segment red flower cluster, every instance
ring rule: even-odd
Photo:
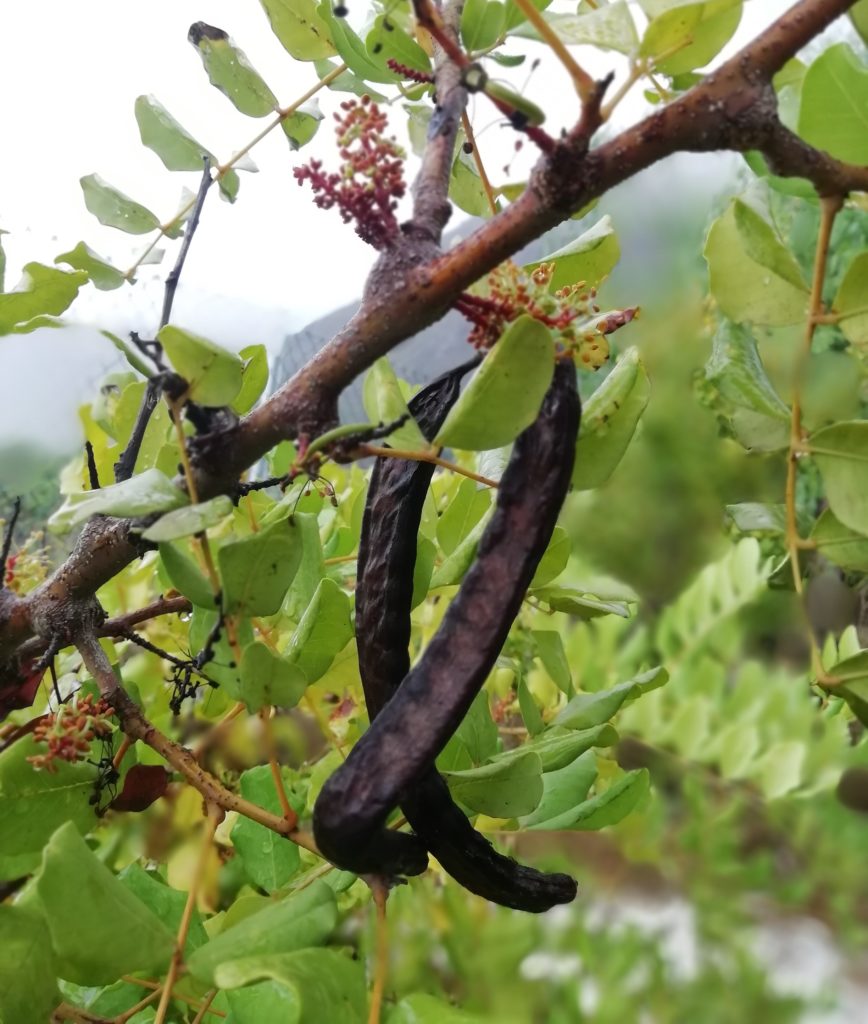
[[[338,208],[345,223],[355,222],[357,235],[380,251],[388,247],[398,238],[399,228],[394,212],[406,189],[403,174],[404,153],[392,137],[385,137],[383,133],[387,126],[387,117],[367,95],[361,101],[349,100],[341,104],[342,114],[336,114],[336,132],[340,155],[344,162],[339,173],[328,173],[322,170],[322,161],[312,160],[306,165],[294,169],[293,173],[300,186],[309,181],[316,196],[315,203],[323,209]]]
[[[28,757],[28,761],[36,767],[54,773],[57,769],[54,761],[61,760],[73,763],[85,759],[94,740],[98,738],[106,738],[114,732],[114,725],[107,719],[114,713],[109,704],[102,699],[96,700],[91,695],[75,696],[70,703],[62,705],[55,713],[46,715],[37,725],[33,733],[35,742],[48,744],[46,753]]]
[[[6,588],[11,588],[15,578],[15,566],[18,559],[18,555],[10,555],[7,559],[3,584]]]
[[[468,341],[479,349],[489,349],[497,342],[509,323],[523,315],[530,315],[556,332],[559,344],[587,369],[597,369],[608,359],[610,350],[604,336],[628,323],[638,315],[637,308],[602,313],[596,302],[596,288],[588,287],[584,281],[550,292],[549,288],[554,270],[554,263],[542,263],[528,274],[508,260],[492,271],[485,283],[486,294],[462,293],[455,306],[473,325]]]

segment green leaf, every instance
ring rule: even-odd
[[[551,611],[560,611],[585,619],[589,619],[612,614],[629,619],[630,612],[627,604],[623,601],[603,601],[588,593],[576,588],[549,586],[530,591],[537,600],[547,603]]]
[[[473,764],[481,764],[496,752],[499,740],[498,728],[492,719],[486,691],[482,690],[476,697],[467,713],[456,731],[455,735],[463,744]]]
[[[431,64],[429,57],[419,44],[389,15],[382,14],[377,16],[366,38],[366,48],[370,59],[385,69],[390,59],[421,72],[430,72]]]
[[[159,918],[172,934],[177,934],[184,912],[188,894],[171,887],[153,872],[144,870],[137,862],[133,862],[119,874],[118,880]],[[198,910],[193,910],[185,946],[185,956],[191,955],[193,951],[208,941],[208,937]]]
[[[369,55],[364,43],[347,23],[347,19],[334,17],[331,0],[322,0],[317,7],[317,12],[320,18],[326,25],[339,55],[350,70],[367,82],[373,82],[394,84],[400,81],[400,77],[375,63]]]
[[[766,800],[774,800],[799,787],[802,781],[804,765],[807,753],[805,743],[799,740],[786,740],[774,744],[754,765],[749,775],[758,782]]]
[[[265,389],[269,376],[268,354],[265,346],[260,344],[254,344],[241,349],[238,356],[243,360],[241,390],[232,402],[232,407],[234,411],[241,415],[248,413],[255,405]]]
[[[106,329],[99,332],[110,341],[113,345],[124,357],[131,367],[144,376],[150,376],[151,369],[132,348],[132,347],[116,335]],[[0,304],[2,304],[2,296],[0,296]]]
[[[86,207],[98,220],[101,224],[133,234],[144,234],[159,228],[160,222],[152,212],[120,191],[96,174],[90,174],[80,179]]]
[[[868,536],[850,529],[837,519],[831,509],[825,509],[815,524],[810,536],[820,553],[827,559],[842,568],[853,571],[868,573]]]
[[[255,642],[244,649],[241,664],[241,674],[243,699],[251,713],[268,704],[286,708],[293,708],[302,697],[308,684],[307,678],[299,667],[276,654],[263,644]]]
[[[282,887],[298,872],[301,863],[298,846],[264,826],[240,815],[231,832],[232,842],[247,874],[255,884],[270,893]],[[270,766],[260,765],[243,772],[240,778],[241,795],[247,800],[276,814],[283,814]]]
[[[572,242],[539,260],[525,266],[525,270],[530,272],[544,262],[555,262],[555,268],[550,285],[550,291],[555,291],[583,280],[590,285],[596,285],[610,273],[620,258],[620,249],[618,239],[613,227],[611,217],[607,214]]]
[[[442,551],[447,555],[452,554],[475,526],[479,523],[491,504],[491,498],[488,490],[469,479],[463,479],[437,522],[437,541]]]
[[[537,754],[524,748],[521,753],[506,761],[497,761],[461,771],[444,772],[444,776],[454,798],[474,811],[494,817],[511,818],[529,814],[539,803],[543,790],[541,761]]]
[[[603,723],[587,729],[574,730],[551,726],[541,735],[521,749],[530,749],[540,757],[543,773],[555,772],[567,766],[593,747],[612,747],[618,740],[618,733],[609,723]],[[498,756],[504,758],[515,755],[516,751],[511,751]]]
[[[860,251],[853,257],[842,280],[834,301],[834,309],[840,318],[839,327],[847,339],[864,352],[868,345],[868,251]]]
[[[850,10],[849,15],[852,22],[863,42],[868,43],[868,0],[858,0]]]
[[[202,532],[217,524],[231,514],[233,507],[232,501],[227,495],[219,495],[213,499],[194,505],[189,505],[163,515],[142,533],[143,539],[156,543],[160,543],[181,538]]]
[[[115,877],[87,846],[72,823],[68,822],[57,830],[46,845],[36,887],[59,963],[58,972],[61,977],[81,985],[108,985],[124,974],[142,970],[160,976],[174,949],[174,936],[152,911]]]
[[[218,552],[218,566],[222,585],[223,609],[226,614],[248,616],[269,616],[278,611],[298,569],[301,559],[301,540],[298,527],[292,520],[288,519],[276,523],[260,532],[221,547]]]
[[[406,416],[406,421],[388,436],[389,442],[393,447],[410,450],[425,449],[429,446],[415,420],[410,414],[398,380],[387,357],[381,357],[371,367],[365,378],[363,388],[363,401],[366,413],[371,421],[376,424],[387,424]]]
[[[783,534],[786,529],[786,506],[782,504],[771,505],[753,502],[726,505],[726,511],[736,528],[743,534]]]
[[[72,304],[80,289],[88,280],[87,274],[80,270],[69,272],[32,262],[24,266],[21,280],[14,291],[0,294],[0,335],[11,333],[25,333],[42,325],[37,319],[45,315],[58,316]]]
[[[868,726],[868,651],[863,651],[836,663],[828,670],[831,676],[840,680],[832,690],[832,694],[844,699],[858,720],[864,725]]]
[[[386,1019],[386,1024],[487,1024],[490,1020],[462,1011],[431,995],[419,993],[403,998]]]
[[[543,795],[537,808],[530,814],[519,819],[523,828],[556,830],[571,826],[597,775],[596,756],[592,750],[587,750],[569,765],[543,775]]]
[[[51,1019],[53,1010],[62,1001],[55,980],[55,967],[50,948],[50,936],[44,920],[38,915],[17,906],[0,905],[0,949],[4,950],[0,963],[0,1020],[14,1024],[42,1024]]]
[[[550,330],[530,316],[522,316],[510,324],[473,376],[446,418],[436,440],[438,445],[474,450],[488,450],[506,445],[535,420],[554,373],[554,344]]]
[[[5,291],[5,286],[6,255],[2,243],[2,235],[9,233],[0,228],[0,295]]]
[[[710,0],[710,2],[683,4],[664,11],[657,16],[653,15],[640,45],[639,54],[655,60],[655,69],[669,75],[678,75],[704,66],[714,58],[734,34],[740,22],[742,11],[742,0]]]
[[[95,491],[77,492],[67,496],[63,505],[48,519],[48,526],[53,532],[64,532],[83,523],[93,515],[100,514],[121,517],[135,517],[170,511],[188,503],[188,496],[159,470],[152,468],[125,481],[107,486]]]
[[[288,53],[297,60],[306,61],[318,60],[332,56],[336,53],[328,25],[317,12],[317,4],[312,0],[260,0],[269,20],[272,30]]]
[[[188,39],[198,52],[211,83],[230,100],[241,113],[257,118],[269,115],[280,107],[274,94],[251,64],[245,54],[223,30],[203,22],[196,22],[189,28]]]
[[[216,985],[216,972],[238,959],[288,953],[323,944],[337,922],[337,909],[334,891],[320,879],[307,888],[247,917],[219,934],[189,957],[187,965],[191,974],[209,987]]]
[[[464,152],[463,148],[459,148],[452,165],[449,187],[449,197],[462,211],[471,215],[484,218],[492,216],[492,210],[483,184],[471,155]]]
[[[281,127],[290,144],[291,150],[296,150],[304,146],[315,136],[324,117],[317,101],[315,99],[300,107],[292,114],[281,121]]]
[[[801,269],[795,257],[786,247],[768,220],[753,206],[741,199],[736,199],[733,206],[735,222],[742,243],[749,257],[760,266],[769,270],[779,278],[807,293],[809,289]]]
[[[461,37],[466,49],[470,51],[486,49],[496,42],[505,29],[506,5],[498,0],[467,0],[463,7],[460,26]]]
[[[752,258],[736,221],[735,203],[731,203],[724,214],[713,222],[706,241],[704,253],[709,268],[710,288],[723,313],[733,321],[772,326],[783,326],[802,322],[806,316],[808,295],[804,288],[798,287]]]
[[[790,411],[777,393],[768,378],[752,333],[739,325],[724,321],[714,336],[712,353],[705,367],[706,379],[713,383],[723,398],[736,407],[749,409],[768,418],[789,424]]]
[[[586,402],[583,410],[572,478],[573,486],[580,490],[589,490],[600,486],[607,481],[623,457],[650,398],[650,381],[637,349],[631,347],[621,357],[614,368]]]
[[[239,356],[202,337],[172,325],[166,325],[159,330],[157,338],[163,346],[173,367],[189,384],[189,396],[193,401],[206,406],[225,406],[233,402],[238,396],[242,386],[243,364]]]
[[[135,102],[135,115],[143,145],[152,150],[170,171],[203,171],[205,157],[209,158],[212,164],[216,162],[212,153],[189,134],[153,95],[140,95]]]
[[[56,257],[54,263],[65,263],[74,269],[84,271],[97,289],[104,291],[114,290],[122,286],[125,279],[123,273],[106,260],[93,251],[86,243],[81,242],[71,250]]]
[[[634,22],[626,0],[617,0],[609,4],[583,14],[547,13],[546,20],[563,42],[572,45],[589,45],[630,56],[637,50],[639,41]],[[510,35],[516,35],[531,39],[539,40],[539,34],[533,26],[525,23],[510,31]]]
[[[526,728],[531,737],[535,737],[543,732],[545,725],[540,712],[523,678],[519,678],[517,688],[517,694],[520,712]]]
[[[839,521],[851,529],[863,534],[868,534],[868,421],[861,420],[838,423],[814,433],[810,439],[810,449],[822,476],[827,498],[832,511]]]
[[[198,607],[212,609],[216,607],[216,600],[211,584],[194,560],[187,555],[176,545],[164,543],[158,547],[162,564],[171,583],[176,589]]]
[[[413,589],[411,600],[411,611],[424,601],[430,589],[436,555],[436,545],[426,537],[418,536],[417,543],[416,559],[414,564]]]
[[[810,144],[829,153],[837,159],[860,165],[868,163],[868,69],[848,44],[839,43],[825,49],[808,67],[802,85],[797,132]]]
[[[273,1021],[285,1024],[365,1024],[367,999],[364,969],[362,964],[333,949],[305,949],[289,955],[267,955],[232,961],[220,966],[216,973],[217,983],[221,989],[230,989],[229,1000],[234,1024],[262,1024]]]
[[[71,763],[59,760],[55,762],[55,771],[38,770],[26,759],[45,752],[45,746],[35,743],[31,735],[22,738],[0,754],[0,878],[11,878],[26,874],[38,865],[41,851],[48,839],[61,824],[71,822],[80,832],[88,832],[97,822],[90,800],[98,773],[93,765],[83,762]]]
[[[656,667],[610,689],[589,693],[578,693],[553,720],[553,725],[573,729],[585,729],[607,722],[618,712],[622,705],[636,699],[645,693],[658,688],[668,681],[668,673],[661,667]]]
[[[537,653],[548,675],[561,691],[569,695],[572,690],[572,676],[561,636],[556,630],[532,630],[531,634],[535,643]]]
[[[312,599],[300,621],[287,649],[287,659],[300,669],[310,684],[325,674],[337,654],[349,641],[354,633],[350,611],[350,598],[333,579],[326,577],[320,581]]]
[[[650,778],[648,770],[644,769],[628,772],[601,793],[586,801],[576,809],[577,814],[570,827],[584,831],[594,831],[616,824],[632,812],[648,793],[650,786]]]
[[[489,509],[445,560],[436,568],[431,577],[430,586],[431,591],[440,587],[455,585],[461,581],[473,562],[480,541],[491,515],[491,509]]]
[[[567,566],[572,548],[572,544],[566,530],[561,526],[555,526],[549,546],[537,565],[530,584],[531,589],[545,586],[558,578]]]

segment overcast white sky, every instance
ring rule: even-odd
[[[185,37],[191,22],[202,20],[225,29],[243,49],[283,103],[291,101],[315,82],[314,68],[291,60],[277,41],[257,0],[172,0],[147,4],[123,0],[33,0],[0,4],[0,34],[5,48],[0,66],[0,135],[4,142],[0,173],[0,227],[6,229],[7,289],[16,284],[22,264],[33,259],[48,263],[81,240],[125,269],[141,239],[102,226],[85,211],[78,178],[96,172],[165,219],[176,209],[182,184],[195,189],[196,174],[172,174],[140,142],[132,107],[138,94],[153,93],[190,132],[222,158],[244,145],[264,123],[240,115],[208,82],[198,57]],[[313,155],[331,152],[333,134],[326,123],[312,145],[293,155],[281,133],[275,132],[253,151],[261,174],[243,174],[239,199],[233,207],[210,195],[176,300],[174,321],[234,347],[261,341],[276,350],[284,335],[357,295],[374,255],[332,211],[319,211],[291,179],[291,167]],[[53,442],[75,430],[74,407],[113,355],[91,325],[78,328],[0,339],[0,371],[5,399],[0,410],[0,443],[18,434]],[[81,324],[153,331],[162,299],[162,279],[174,256],[170,247],[164,268],[144,268],[137,285],[105,294],[87,285],[69,315]],[[528,94],[542,100],[554,123],[571,121],[575,102],[556,62],[551,57],[533,77]],[[492,177],[498,182],[512,142],[508,132],[492,126],[479,141]],[[789,6],[789,0],[751,0],[734,45]],[[593,73],[619,64],[609,56],[576,51]],[[643,108],[639,89],[635,101],[623,107],[622,116],[636,118]],[[328,116],[343,96],[325,92],[322,105]],[[43,406],[37,423],[31,415],[34,399]],[[551,96],[563,96],[563,108],[552,111]],[[491,120],[488,109],[481,109],[477,128]],[[403,114],[395,113],[395,129],[403,133]],[[524,168],[517,162],[509,178],[519,179]]]

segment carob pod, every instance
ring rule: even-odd
[[[419,521],[434,467],[425,463],[381,457],[372,472],[359,550],[356,597],[356,630],[360,670],[369,714],[372,721],[398,689],[409,670],[410,616]],[[536,913],[575,897],[575,884],[568,876],[538,872],[498,853],[484,837],[474,829],[464,812],[455,804],[441,775],[431,766],[401,801],[401,808],[418,837],[452,877],[470,891],[499,904]],[[458,395],[460,379],[479,359],[441,376],[410,401],[410,409],[423,434],[430,439],[436,435]]]
[[[382,575],[393,564],[388,552],[374,550],[369,533],[359,578],[375,576],[363,585],[365,607],[358,638],[364,675],[374,681],[369,706],[373,724],[322,790],[314,811],[314,832],[323,855],[343,867],[363,873],[409,874],[407,846],[394,858],[398,834],[383,827],[389,813],[399,802],[421,837],[450,873],[473,891],[510,906],[538,911],[575,898],[576,884],[568,875],[542,875],[495,853],[451,800],[446,785],[432,764],[466,713],[496,659],[551,535],[570,481],[580,412],[573,365],[560,362],[536,422],[519,436],[499,487],[496,508],[482,539],[476,558],[438,631],[414,668],[405,676],[394,699],[388,700],[408,659],[409,609],[416,531],[428,481],[417,489],[411,480],[412,500],[394,502],[395,495],[403,496],[413,467],[403,465],[382,491],[393,500],[376,514],[393,518],[383,525],[387,536],[399,537],[403,553],[411,534],[412,548],[402,572]],[[420,400],[429,402],[432,386],[417,397],[417,416],[424,416]],[[367,529],[377,526],[370,511]],[[400,601],[401,613],[391,615]]]

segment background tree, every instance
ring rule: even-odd
[[[558,938],[544,922],[490,912],[429,878],[394,892],[389,907],[407,941],[390,978],[383,879],[336,870],[319,856],[308,825],[318,793],[366,729],[351,611],[367,472],[354,463],[372,456],[438,466],[421,510],[413,583],[412,651],[425,650],[473,563],[513,441],[536,420],[558,358],[574,360],[586,402],[571,481],[576,494],[601,488],[624,456],[648,402],[649,376],[636,349],[615,349],[637,315],[633,305],[604,309],[596,290],[618,260],[617,240],[605,218],[549,258],[521,268],[507,261],[529,242],[583,210],[619,183],[677,151],[739,151],[751,172],[750,186],[715,219],[706,238],[712,353],[696,389],[725,432],[781,481],[773,501],[729,505],[734,543],[679,594],[636,571],[658,605],[635,619],[637,594],[616,580],[595,578],[569,537],[588,536],[589,506],[563,518],[534,574],[496,668],[435,766],[479,830],[533,858],[536,832],[562,838],[538,858],[565,867],[577,836],[617,824],[629,855],[702,861],[690,895],[703,911],[720,898],[719,862],[726,861],[733,892],[762,887],[786,904],[796,874],[777,879],[774,858],[805,858],[809,844],[829,845],[829,857],[812,855],[811,892],[844,935],[865,925],[851,905],[861,886],[860,821],[843,808],[865,809],[863,735],[868,667],[858,632],[868,530],[861,355],[866,339],[862,195],[868,188],[868,154],[862,128],[868,93],[863,60],[847,42],[816,50],[810,65],[796,56],[843,13],[865,30],[864,2],[801,0],[739,52],[701,76],[738,27],[742,3],[641,2],[583,3],[576,14],[515,2],[385,4],[358,35],[339,6],[262,1],[275,33],[293,58],[315,65],[312,89],[285,108],[225,31],[199,21],[189,33],[211,81],[243,114],[270,120],[252,141],[222,163],[150,96],[135,104],[142,139],[172,171],[202,171],[198,192],[166,223],[93,173],[80,182],[88,209],[102,222],[152,240],[124,273],[82,243],[50,265],[28,263],[21,286],[0,296],[0,331],[24,334],[61,316],[87,281],[107,290],[128,283],[162,238],[181,238],[155,337],[112,338],[129,363],[85,413],[86,452],[63,472],[64,503],[48,522],[57,532],[82,528],[73,550],[56,568],[10,514],[2,547],[0,605],[0,872],[3,882],[0,1017],[13,1021],[381,1020],[470,1020],[448,998],[497,1019],[624,1020],[646,1005],[668,1020],[663,960],[642,936],[594,941],[573,921]],[[310,363],[265,401],[266,357],[260,345],[232,354],[172,321],[173,298],[211,186],[234,201],[248,151],[272,129],[302,148],[322,120],[308,101],[328,88],[351,96],[333,103],[338,152],[333,168],[313,159],[294,168],[296,183],[379,251],[359,310]],[[385,358],[389,350],[455,308],[484,361],[432,440],[408,410],[410,395]],[[726,943],[680,991],[677,1014],[790,1016],[795,1006],[770,994],[737,944]],[[544,110],[496,78],[514,35],[538,39],[575,85],[575,123],[550,135]],[[465,108],[472,93],[498,110],[538,159],[527,184],[493,188]],[[591,1008],[560,987],[515,986],[508,939],[524,954],[543,943],[552,956],[577,949],[602,991]],[[575,59],[575,43],[629,55],[627,77],[595,81]],[[651,114],[617,135],[608,130],[616,105],[641,82],[655,106]],[[821,620],[805,581],[833,578],[850,601],[834,622]],[[338,424],[337,397],[364,370],[367,424]],[[440,241],[454,203],[488,219],[445,252]],[[387,126],[401,99],[420,152],[415,174]],[[449,969],[441,979],[425,970],[438,917],[448,922]],[[776,624],[795,608],[804,610],[803,649]],[[358,941],[350,928],[373,891],[371,932]],[[788,343],[796,358],[778,367],[763,358]],[[730,909],[703,917],[711,940]],[[771,650],[786,657],[763,665],[742,656]],[[370,978],[346,948],[359,942]],[[791,588],[794,596],[776,604],[769,588]],[[615,549],[597,557],[620,569]]]

